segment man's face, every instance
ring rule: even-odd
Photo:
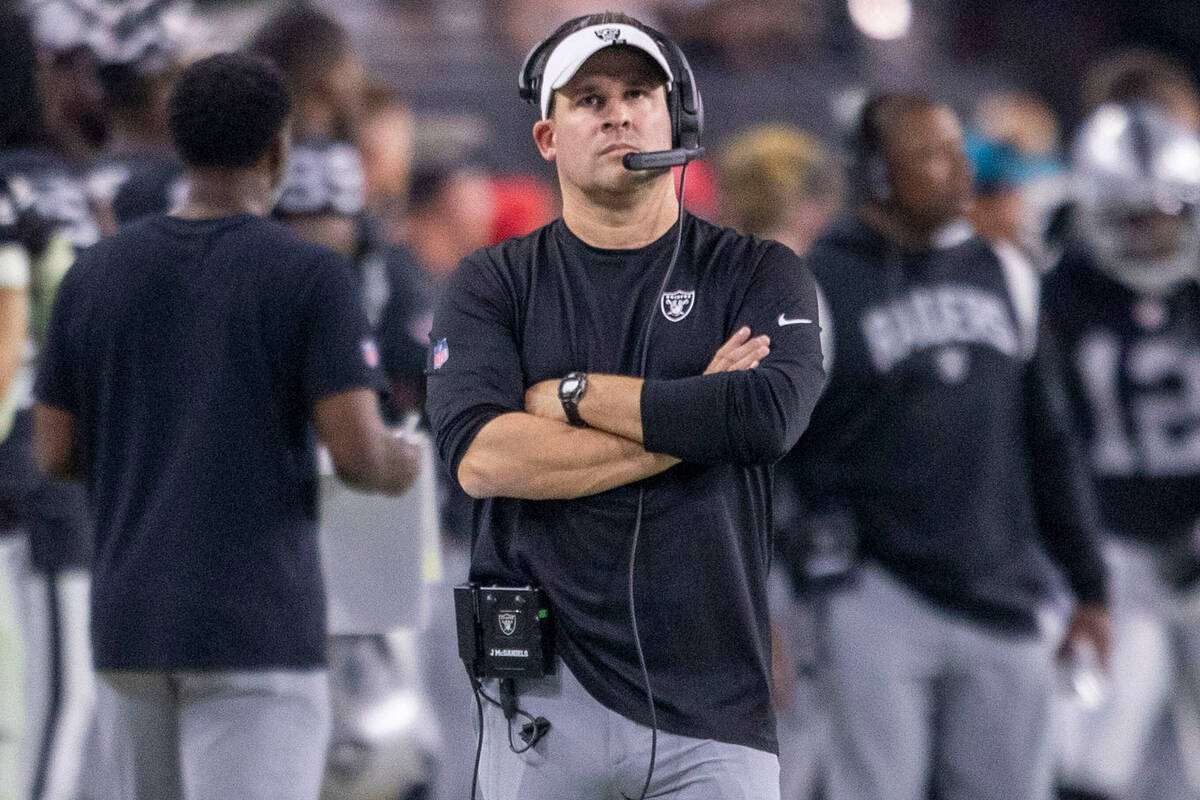
[[[964,216],[970,211],[972,193],[971,172],[964,150],[961,126],[955,114],[946,107],[931,107],[898,112],[893,116],[883,141],[883,153],[887,161],[894,206],[916,222],[930,226],[942,225]]]
[[[1192,222],[1191,215],[1182,211],[1173,214],[1159,209],[1145,209],[1140,211],[1116,210],[1105,215],[1104,221],[1116,234],[1121,247],[1120,257],[1125,260],[1147,262],[1169,259],[1182,250],[1181,244],[1188,236],[1187,228]]]
[[[94,59],[84,47],[78,47],[67,51],[43,51],[40,60],[39,83],[47,125],[53,130],[74,129],[92,144],[100,144],[105,134],[103,90],[97,75]]]
[[[365,115],[366,79],[366,69],[362,59],[351,52],[325,72],[321,80],[320,89],[332,112],[331,129],[327,135],[342,141],[357,142],[360,134]]]
[[[656,65],[643,53],[628,47],[608,47],[594,54],[565,86],[556,92],[550,119],[539,121],[534,127],[534,137],[544,158],[557,164],[560,180],[565,185],[572,185],[586,192],[622,192],[658,176],[659,171],[635,172],[624,169],[622,158],[627,152],[664,150],[671,147],[671,123],[666,101],[664,77]]]

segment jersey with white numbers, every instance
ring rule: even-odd
[[[1059,341],[1075,426],[1083,437],[1105,525],[1114,533],[1144,541],[1176,541],[1193,533],[1200,522],[1200,282],[1192,282],[1163,298],[1141,296],[1099,272],[1083,254],[1068,252],[1056,270],[1047,277],[1043,295],[1044,320]]]

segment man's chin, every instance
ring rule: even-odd
[[[608,193],[619,193],[633,191],[662,174],[657,170],[638,171],[626,169],[619,159],[612,163],[604,165],[602,169],[597,170],[593,184],[596,189]]]

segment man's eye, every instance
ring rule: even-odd
[[[637,88],[639,89],[634,89],[628,90],[626,94],[628,98],[635,99],[639,99],[645,96],[647,93],[645,89]]]
[[[582,106],[595,107],[601,104],[602,98],[597,95],[586,95],[579,101]]]

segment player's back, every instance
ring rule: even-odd
[[[304,662],[319,648],[319,625],[307,624],[323,616],[315,543],[316,493],[309,408],[313,399],[342,387],[321,385],[330,373],[316,339],[329,336],[333,319],[353,324],[361,317],[355,307],[330,315],[328,306],[350,301],[348,264],[328,251],[301,242],[274,223],[249,215],[195,221],[157,215],[86,251],[64,281],[52,326],[46,374],[64,376],[65,387],[43,387],[76,415],[78,434],[87,457],[90,496],[97,515],[96,598],[97,664],[120,668],[123,648],[148,653],[186,654],[186,667],[201,667],[235,650],[243,664],[252,665],[259,655],[245,642],[210,642],[171,620],[210,617],[212,628],[244,637],[259,625],[226,625],[222,617],[243,615],[220,599],[254,586],[256,616],[301,633],[292,662]],[[154,607],[161,624],[147,622],[138,633],[122,631],[122,621]]]

